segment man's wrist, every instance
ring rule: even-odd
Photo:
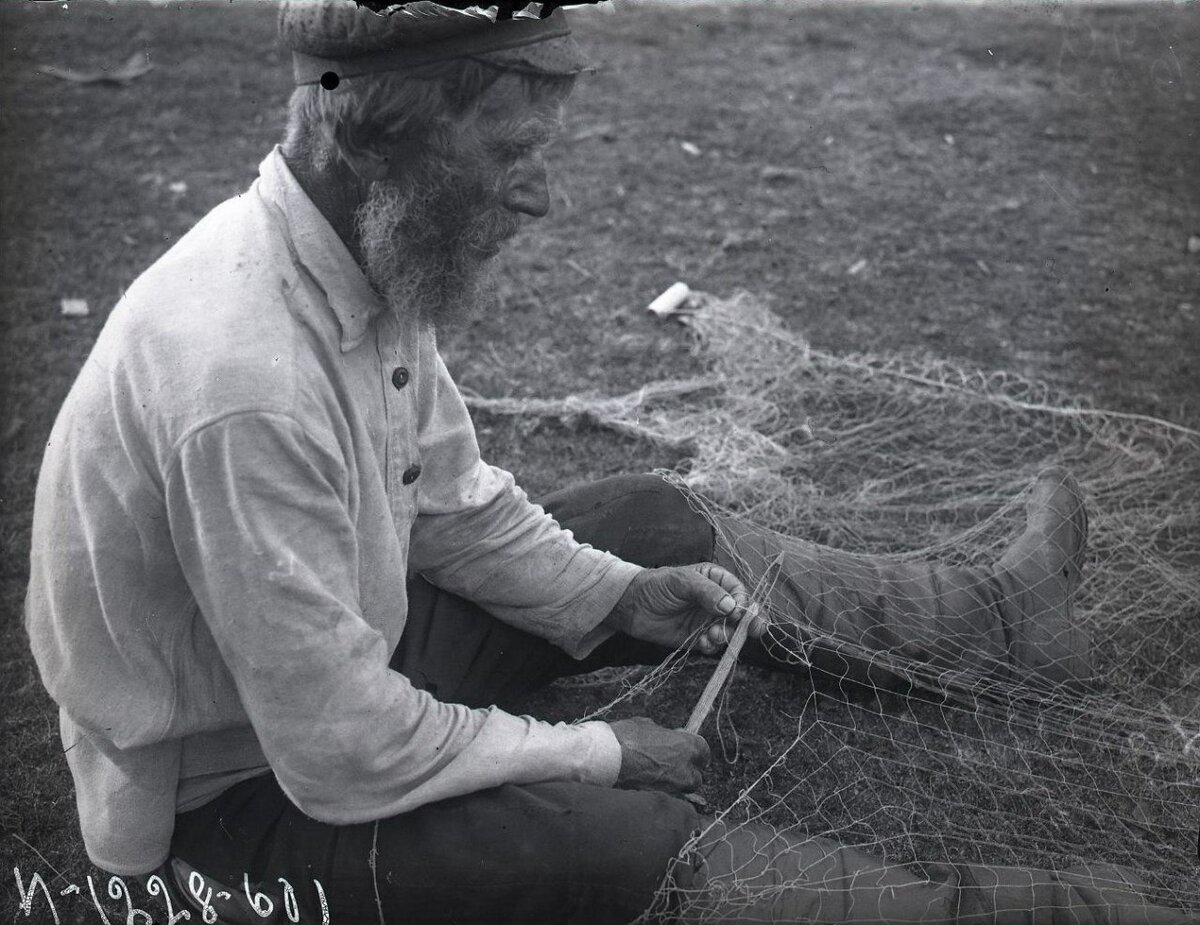
[[[593,760],[591,769],[592,779],[588,782],[603,786],[615,786],[619,778],[623,757],[623,752],[619,740],[608,722],[595,721],[595,728],[591,729],[592,723],[582,724],[588,726],[593,739]]]
[[[631,581],[603,622],[607,628],[631,636],[636,609],[634,602],[636,588],[640,583],[646,573],[643,568]]]

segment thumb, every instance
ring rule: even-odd
[[[714,618],[726,618],[736,610],[737,602],[734,596],[722,586],[699,571],[685,569],[680,573],[683,583],[680,594],[693,606]]]

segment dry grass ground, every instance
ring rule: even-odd
[[[565,138],[553,149],[554,207],[550,218],[526,230],[506,260],[495,310],[445,345],[459,383],[488,396],[553,396],[594,389],[616,394],[693,367],[682,333],[647,321],[643,304],[677,278],[714,293],[752,289],[816,344],[828,350],[921,349],[1039,378],[1114,409],[1152,414],[1200,427],[1200,255],[1186,245],[1200,230],[1200,21],[1195,4],[1125,8],[1025,5],[1012,9],[730,3],[684,8],[636,4],[577,15],[577,32],[601,68],[579,84]],[[0,861],[0,922],[19,916],[11,870],[40,871],[56,890],[87,875],[53,711],[27,652],[19,611],[28,570],[30,513],[40,450],[58,406],[121,289],[211,207],[251,183],[258,161],[278,137],[289,80],[268,3],[157,6],[76,1],[69,4],[10,2],[0,7],[1,236],[0,571]],[[668,452],[601,432],[499,418],[478,420],[483,449],[534,493],[604,475],[674,464]],[[778,704],[804,699],[805,682],[785,678],[746,695],[742,755],[766,754],[795,734]],[[38,65],[111,66],[146,50],[156,69],[125,88],[68,84],[38,73]],[[94,314],[84,320],[59,317],[60,298],[87,298]],[[713,798],[727,797],[734,771],[715,769]],[[684,715],[691,688],[655,708]],[[540,708],[568,713],[582,705],[559,697]],[[59,912],[87,919],[85,904],[63,900]]]

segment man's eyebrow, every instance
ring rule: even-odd
[[[495,138],[498,144],[505,147],[520,148],[534,148],[546,146],[557,136],[561,128],[560,120],[539,119],[535,120],[518,122],[509,126],[501,126]]]

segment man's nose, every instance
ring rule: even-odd
[[[504,190],[503,205],[512,212],[524,214],[537,218],[543,217],[548,213],[550,204],[547,175],[543,158],[540,152],[523,159],[512,169]]]

